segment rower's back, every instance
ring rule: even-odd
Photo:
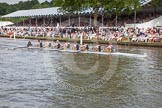
[[[76,50],[79,50],[79,44],[76,44]]]
[[[32,45],[31,41],[28,41],[27,46],[28,47],[32,46]]]
[[[99,45],[98,48],[98,52],[101,52],[101,45]]]

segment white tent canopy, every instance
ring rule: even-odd
[[[9,21],[0,21],[0,27],[3,26],[4,26],[10,25],[15,24]]]
[[[61,15],[62,13],[58,11],[59,7],[55,7],[51,8],[47,8],[37,9],[25,10],[21,10],[5,15],[0,17],[22,17],[35,16],[39,16],[54,15]]]

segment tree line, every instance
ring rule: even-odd
[[[24,10],[33,9],[44,8],[53,7],[53,1],[50,2],[46,1],[41,3],[40,4],[38,0],[30,0],[26,1],[22,2],[24,1],[17,2],[19,3],[14,4],[0,3],[0,16],[8,14],[19,10]]]
[[[46,8],[51,7],[60,6],[62,11],[65,12],[69,12],[71,13],[86,10],[88,8],[89,8],[93,9],[94,13],[100,12],[99,11],[100,8],[104,8],[104,12],[113,13],[115,12],[119,14],[119,13],[128,11],[126,12],[133,11],[135,9],[141,8],[140,7],[140,2],[143,0],[51,0],[50,2],[46,0],[46,1],[41,3],[37,0],[29,0],[27,1],[21,1],[15,4],[0,3],[0,16],[3,15],[8,14],[15,11],[20,10],[37,9],[42,8]],[[162,0],[152,0],[152,4],[154,5],[158,5],[161,1]]]

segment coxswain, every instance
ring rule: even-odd
[[[27,46],[28,47],[32,46],[32,45],[31,41],[28,41]]]

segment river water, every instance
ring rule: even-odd
[[[34,49],[20,48],[26,45],[28,40],[20,39],[15,40],[11,39],[0,38],[0,108],[162,108],[162,52],[161,48],[145,47],[117,46],[116,47],[119,52],[127,53],[124,55],[106,55],[88,54],[74,53],[55,51],[51,51],[43,49]],[[148,57],[141,57],[134,55],[130,56],[127,54],[137,54],[141,55],[146,53]],[[37,44],[35,40],[31,40],[33,44]]]

